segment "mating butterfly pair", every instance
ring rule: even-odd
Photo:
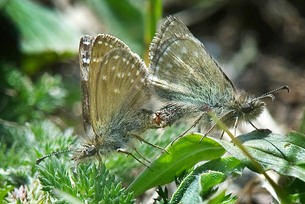
[[[237,91],[232,83],[209,54],[201,42],[195,38],[181,21],[173,17],[169,17],[164,23],[152,42],[150,48],[150,64],[148,70],[138,55],[132,52],[127,45],[115,37],[105,34],[101,34],[94,38],[90,36],[81,37],[79,53],[80,57],[83,120],[85,130],[87,135],[82,148],[76,150],[74,156],[75,161],[95,155],[99,157],[115,150],[132,155],[136,159],[141,162],[127,150],[131,139],[135,138],[157,147],[147,142],[138,135],[148,129],[168,126],[180,119],[190,118],[194,119],[194,123],[207,128],[213,129],[215,125],[210,118],[211,110],[225,124],[230,127],[234,126],[241,121],[250,122],[262,112],[265,105],[260,99],[266,97],[272,97],[272,91],[257,98],[251,99],[243,92]],[[143,107],[150,101],[152,92],[167,105],[156,111],[147,110]],[[282,87],[278,89],[288,89],[288,87]]]

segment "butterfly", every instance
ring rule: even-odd
[[[110,153],[116,151],[130,155],[138,161],[146,166],[143,162],[133,155],[128,149],[131,145],[131,139],[135,138],[154,147],[164,150],[164,149],[148,142],[139,136],[143,132],[147,129],[152,127],[151,119],[152,111],[142,108],[149,101],[150,95],[147,68],[139,56],[131,51],[127,45],[117,38],[113,36],[105,34],[99,34],[95,38],[87,35],[82,37],[80,41],[79,53],[81,85],[83,124],[86,135],[80,148],[73,148],[53,153],[45,156],[37,160],[35,164],[39,164],[41,161],[50,156],[72,151],[74,154],[72,159],[77,162],[83,159],[95,156],[101,160],[101,157]],[[139,154],[143,159],[147,161],[143,156]]]
[[[194,119],[193,128],[196,124],[211,131],[216,125],[211,118],[211,113],[215,114],[227,127],[236,127],[242,120],[250,123],[261,114],[266,104],[261,99],[267,97],[273,97],[272,93],[285,88],[289,91],[288,86],[284,86],[255,98],[251,98],[243,91],[237,90],[231,81],[222,70],[203,45],[199,40],[195,38],[182,21],[174,17],[170,16],[163,24],[151,43],[149,55],[150,61],[149,67],[150,73],[150,80],[154,87],[157,96],[162,100],[166,102],[165,106],[155,112],[152,122],[161,127],[168,126],[181,119],[185,120]]]
[[[79,51],[80,55],[82,102],[83,123],[86,134],[86,138],[82,148],[74,155],[73,159],[78,160],[95,155],[100,157],[114,151],[118,151],[133,156],[137,161],[140,161],[127,150],[130,144],[130,140],[134,138],[158,148],[163,149],[146,141],[138,135],[151,127],[151,111],[142,107],[149,101],[150,95],[148,81],[148,72],[145,65],[139,56],[131,51],[127,45],[115,37],[105,34],[101,34],[94,38],[90,36],[85,36],[81,38]]]

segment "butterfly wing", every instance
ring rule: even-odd
[[[156,36],[153,41],[150,48],[150,70],[152,77],[152,81],[155,87],[157,94],[162,98],[175,102],[179,102],[201,106],[206,106],[211,107],[218,106],[234,99],[235,88],[232,83],[219,67],[215,61],[206,50],[202,43],[194,37],[183,23],[179,20],[173,17],[169,17],[162,26],[160,31]]]
[[[97,71],[99,70],[99,60],[103,59],[108,52],[115,48],[122,47],[120,48],[129,49],[127,45],[126,45],[121,41],[114,37],[106,34],[100,34],[94,38],[94,37],[87,35],[83,36],[80,41],[79,52],[80,71],[81,81],[82,108],[83,122],[84,129],[87,134],[91,135],[92,131],[92,127],[90,115],[90,102],[94,102],[94,98],[89,99],[89,87],[93,87],[89,85],[89,68],[91,73],[91,76],[95,76]],[[94,46],[94,52],[92,50]]]
[[[89,65],[91,57],[91,50],[94,37],[87,35],[86,35],[81,38],[79,48],[79,56],[80,70],[81,90],[82,109],[83,123],[84,129],[87,134],[90,131],[91,127],[90,117],[89,112],[89,94],[88,85]]]
[[[132,130],[136,130],[142,128],[137,124],[141,123],[137,117],[146,98],[145,89],[146,86],[147,70],[144,64],[140,58],[128,48],[121,46],[117,46],[107,52],[103,58],[93,56],[99,56],[97,48],[99,43],[94,43],[92,51],[92,59],[90,63],[89,82],[90,115],[93,128],[96,134],[100,136],[107,131],[112,131],[117,130],[123,132],[127,132]],[[102,45],[106,39],[102,38]]]

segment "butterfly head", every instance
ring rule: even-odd
[[[226,120],[230,122],[226,122],[228,126],[233,126],[235,121],[234,119],[238,118],[239,121],[251,121],[259,116],[263,111],[266,104],[262,101],[258,99],[251,99],[247,94],[243,92],[239,92],[237,97],[235,95],[235,100],[233,105],[230,107],[230,111],[225,119]]]
[[[240,105],[240,109],[242,114],[242,119],[246,121],[250,121],[258,117],[263,111],[266,104],[262,101],[261,100],[257,100],[253,99],[254,100],[248,100]]]
[[[273,93],[284,89],[288,91],[289,93],[289,89],[288,86],[285,86],[278,88],[253,99],[250,99],[241,95],[240,107],[239,109],[241,114],[241,119],[246,121],[250,121],[258,117],[263,111],[264,107],[266,104],[261,99],[267,98],[271,98],[272,102],[273,101],[275,97],[274,97]]]
[[[98,152],[98,150],[96,146],[92,144],[87,144],[83,146],[82,149],[79,150],[75,152],[74,157],[73,155],[72,160],[75,160],[76,161],[84,159],[90,157],[95,156]]]

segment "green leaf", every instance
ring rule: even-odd
[[[36,73],[38,69],[49,63],[60,60],[70,58],[75,54],[78,49],[78,44],[81,34],[77,27],[72,26],[72,23],[67,21],[61,13],[46,7],[44,7],[33,1],[25,0],[20,1],[18,0],[8,0],[4,5],[4,9],[5,13],[12,22],[19,32],[18,33],[18,42],[20,42],[20,50],[22,54],[22,61],[21,63],[23,70],[30,74]]]
[[[226,194],[225,190],[224,190],[219,193],[219,194],[208,200],[209,201],[204,203],[213,204],[233,204],[237,203],[238,198],[235,196],[230,195],[226,195]]]
[[[290,199],[296,203],[305,203],[305,184],[302,180],[293,178],[294,177],[283,177],[283,175],[280,179],[279,183],[283,185],[281,186],[284,187],[286,192],[287,192],[291,195],[289,195]]]
[[[258,162],[267,170],[271,169],[281,174],[298,178],[305,182],[305,137],[302,133],[292,132],[285,136],[273,133],[269,130],[257,130],[241,136],[236,138],[243,144],[252,156]],[[223,145],[226,150],[236,158],[240,159],[243,162],[248,165],[248,167],[256,171],[248,158],[243,154],[239,148],[232,143],[223,140],[213,139]]]
[[[162,185],[170,182],[174,180],[177,175],[181,174],[185,170],[192,168],[196,164],[201,161],[209,160],[221,157],[225,152],[225,151],[218,143],[207,137],[206,137],[200,142],[199,142],[203,135],[195,134],[191,134],[183,137],[177,141],[173,145],[169,145],[166,149],[168,153],[164,153],[157,158],[149,167],[151,169],[145,169],[126,190],[130,191],[134,191],[135,195],[137,196],[149,189],[155,186]]]
[[[24,53],[36,53],[53,51],[60,52],[76,52],[80,34],[74,27],[73,27],[58,13],[53,10],[49,9],[31,1],[25,0],[21,1],[17,0],[9,0],[5,5],[5,10],[15,24],[16,24],[21,35],[21,48]]]
[[[229,158],[216,159],[208,162],[198,167],[191,172],[183,181],[180,185],[177,190],[172,197],[170,203],[174,204],[175,203],[197,203],[201,202],[201,197],[205,199],[209,198],[214,190],[213,189],[217,187],[217,185],[224,181],[228,175],[241,175],[241,172],[244,166],[240,161],[232,157],[227,157]],[[197,200],[196,202],[192,199],[196,198]]]

